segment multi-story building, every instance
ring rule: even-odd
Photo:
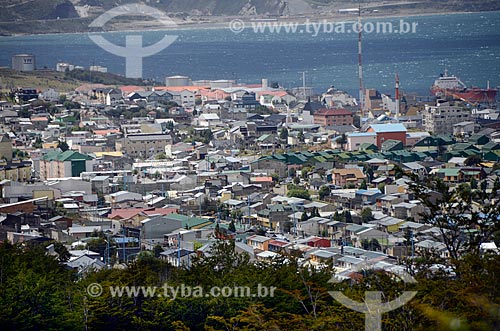
[[[471,114],[470,110],[459,104],[455,104],[448,102],[444,103],[441,103],[435,106],[426,105],[424,111],[422,112],[423,120],[423,125],[425,130],[434,134],[453,134],[453,126],[458,123],[471,120]]]
[[[40,160],[40,179],[45,180],[49,178],[79,177],[82,172],[92,171],[93,167],[94,159],[90,156],[73,151],[69,150],[64,152],[54,151],[44,154]]]
[[[31,165],[32,165],[31,161],[21,160],[16,160],[10,161],[0,160],[0,180],[8,180],[18,182],[23,182],[31,180],[32,170]]]
[[[315,112],[313,116],[314,120],[314,124],[318,124],[324,127],[330,126],[353,125],[353,114],[351,111],[344,109],[327,109],[323,108]]]
[[[331,171],[332,179],[332,183],[337,186],[345,186],[348,184],[357,185],[362,182],[362,180],[366,178],[362,171],[356,167],[351,169],[334,169]]]
[[[406,143],[406,139],[407,129],[403,124],[399,123],[390,123],[386,124],[373,124],[368,128],[368,132],[376,133],[376,139],[377,143],[376,144],[379,149],[381,148],[383,143],[388,140],[394,140],[401,141],[405,147]]]
[[[116,142],[116,149],[128,155],[133,157],[137,157],[141,156],[146,158],[165,151],[165,146],[172,143],[172,137],[169,135],[160,133],[154,134],[129,134],[121,140]]]
[[[2,134],[4,135],[0,135],[0,159],[3,159],[7,161],[12,161],[13,155],[12,141],[9,137],[8,134]]]
[[[31,71],[35,70],[36,66],[36,62],[35,55],[29,54],[19,54],[12,56],[12,69],[19,71]]]

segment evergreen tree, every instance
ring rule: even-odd
[[[286,142],[288,138],[288,129],[285,127],[283,127],[280,131],[279,135],[279,139],[280,139]]]
[[[330,195],[331,191],[329,186],[328,185],[325,185],[321,186],[319,191],[318,192],[318,193],[320,200],[324,200],[324,198]]]
[[[365,190],[367,189],[367,185],[366,180],[363,179],[363,180],[360,185],[359,188],[360,189]]]
[[[236,229],[235,224],[233,219],[232,219],[228,227],[228,230],[234,233],[235,231],[236,233]]]
[[[344,218],[346,223],[352,223],[352,216],[350,212],[351,211],[345,210],[344,213]]]
[[[373,214],[371,209],[367,207],[362,210],[360,215],[363,223],[367,223],[373,220],[374,219]]]

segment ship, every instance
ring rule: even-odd
[[[448,75],[447,69],[445,72],[437,79],[431,87],[431,93],[440,98],[453,97],[453,98],[462,100],[469,103],[484,103],[491,104],[495,103],[498,90],[490,87],[488,82],[488,87],[485,89],[477,87],[472,87],[468,88],[459,78],[453,75]]]

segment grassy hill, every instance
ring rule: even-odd
[[[31,72],[20,72],[5,68],[0,68],[0,90],[9,90],[18,87],[32,87],[41,90],[52,88],[64,92],[73,91],[76,87],[89,82],[91,77],[93,83],[99,83],[107,85],[150,85],[151,82],[138,79],[133,79],[114,74],[93,72],[91,76],[89,71],[75,70],[71,72],[65,73],[49,70],[39,70]]]

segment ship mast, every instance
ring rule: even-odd
[[[363,81],[362,58],[362,29],[363,31],[361,20],[361,6],[359,3],[358,12],[358,68],[359,86],[359,90],[360,112],[362,117],[364,114],[364,86]]]

